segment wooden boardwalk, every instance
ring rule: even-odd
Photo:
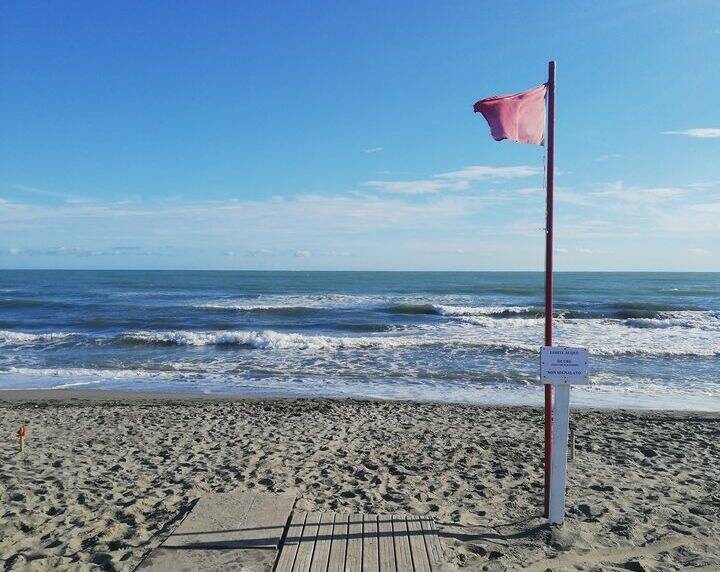
[[[276,572],[428,572],[438,569],[441,562],[441,551],[436,527],[431,518],[408,515],[390,515],[344,514],[294,511],[283,541],[275,568]]]
[[[255,572],[413,572],[428,572],[440,569],[441,549],[435,525],[431,518],[407,515],[340,514],[328,512],[306,512],[294,510],[296,493],[274,494],[239,491],[230,493],[209,494],[201,498],[171,534],[142,560],[136,570],[146,572],[221,572],[232,571]]]

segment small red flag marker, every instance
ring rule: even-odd
[[[20,452],[24,451],[25,444],[25,440],[27,435],[27,429],[26,425],[22,425],[17,432],[17,437],[19,438],[20,444]]]

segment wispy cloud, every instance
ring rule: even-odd
[[[704,190],[712,189],[716,187],[720,186],[720,180],[713,180],[709,181],[705,181],[692,183],[686,185],[689,189],[705,191]]]
[[[620,158],[621,156],[620,154],[614,153],[609,153],[611,154],[607,154],[601,155],[595,158],[596,163],[597,162],[604,162],[613,159]]]
[[[243,246],[242,250],[272,248],[264,245],[294,242],[303,237],[317,237],[363,235],[384,229],[392,231],[413,228],[440,228],[452,221],[461,221],[481,211],[485,204],[480,198],[469,196],[438,196],[429,201],[418,202],[399,197],[367,195],[301,195],[295,197],[260,200],[174,201],[97,202],[84,204],[43,205],[0,200],[0,224],[16,237],[22,234],[36,243],[51,235],[57,241],[89,244],[87,251],[116,249],[112,243],[108,245],[104,238],[152,245],[185,243],[213,244],[238,253],[237,243]],[[309,245],[295,250],[317,250]],[[26,246],[18,243],[6,246]]]
[[[713,253],[709,250],[704,248],[690,248],[689,251],[692,254],[696,256],[708,256]]]
[[[105,248],[94,248],[58,246],[55,247],[22,249],[14,247],[8,248],[1,252],[13,256],[46,256],[79,257],[108,256],[154,256],[158,255],[169,254],[172,249],[164,248],[146,248],[138,246],[120,246]]]
[[[575,250],[580,254],[597,255],[607,255],[614,254],[614,251],[605,249],[590,248],[584,247],[580,247]]]
[[[513,192],[518,195],[522,196],[539,195],[544,193],[545,189],[542,187],[522,187],[524,188],[515,189]]]
[[[363,186],[377,190],[382,192],[412,195],[435,193],[446,191],[463,191],[469,189],[469,184],[465,181],[424,180],[400,181],[388,181],[372,180],[364,183]]]
[[[396,269],[441,267],[448,261],[438,255],[438,260],[432,261],[422,253],[443,239],[460,243],[471,235],[473,247],[505,232],[501,223],[486,213],[487,200],[469,195],[432,195],[421,201],[401,195],[345,194],[341,195],[306,195],[258,200],[162,200],[126,202],[100,201],[84,204],[35,204],[0,200],[0,225],[7,231],[0,239],[0,262],[16,266],[42,259],[42,265],[72,267],[110,266],[159,267],[183,267],[332,268],[337,266]],[[137,250],[126,249],[124,258],[117,244],[139,245]],[[138,257],[145,252],[165,256],[148,256]]]
[[[370,154],[372,154],[380,152],[384,150],[384,147],[383,147],[377,146],[379,147],[372,147],[363,149],[363,153]]]
[[[25,194],[35,195],[43,197],[53,198],[67,201],[78,200],[76,197],[68,193],[51,190],[43,189],[31,186],[18,184],[11,184],[6,187],[12,194],[27,195]]]
[[[705,203],[695,204],[688,207],[689,210],[700,213],[705,214],[715,214],[720,215],[720,202],[715,203]]]
[[[493,166],[469,166],[462,169],[433,175],[432,178],[406,181],[399,180],[387,181],[373,180],[367,181],[362,185],[382,192],[415,195],[445,192],[468,191],[474,182],[492,180],[528,178],[542,174],[542,169],[538,167],[522,166],[497,167]]]
[[[534,176],[542,174],[542,168],[529,166],[510,166],[506,167],[484,166],[469,166],[459,170],[435,175],[435,178],[455,180],[476,181],[494,179],[514,179]]]
[[[492,268],[530,268],[541,254],[544,200],[538,169],[526,167],[469,167],[412,181],[383,181],[388,194],[359,189],[343,194],[310,194],[262,199],[188,200],[173,199],[69,202],[48,201],[31,194],[16,200],[0,199],[0,224],[6,231],[0,238],[0,263],[16,267],[38,265],[70,267],[159,267],[300,268],[465,269],[477,267],[476,255],[492,253]],[[595,189],[558,187],[558,233],[562,264],[572,265],[591,258],[601,264],[605,254],[615,251],[622,260],[643,266],[647,254],[670,236],[678,238],[677,246],[688,258],[692,248],[712,249],[714,254],[693,258],[713,264],[717,253],[710,247],[720,239],[720,198],[713,187],[633,186],[617,181]],[[633,249],[624,250],[632,240]]]
[[[720,128],[691,128],[691,129],[672,131],[665,131],[661,134],[682,135],[691,137],[696,138],[720,138]]]
[[[677,187],[639,187],[627,186],[621,181],[616,181],[606,185],[602,190],[592,193],[592,196],[597,197],[613,198],[621,202],[628,203],[636,203],[653,204],[679,198],[687,194],[684,189]]]

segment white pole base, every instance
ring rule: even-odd
[[[550,479],[549,522],[553,524],[563,524],[565,513],[566,479],[567,469],[567,454],[569,423],[569,411],[570,385],[566,384],[555,384],[552,429],[551,475]]]

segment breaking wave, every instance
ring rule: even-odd
[[[498,318],[509,317],[527,316],[538,317],[543,315],[542,309],[530,307],[500,306],[461,306],[426,303],[402,303],[389,306],[384,310],[388,313],[394,314],[417,315],[434,315],[454,317],[455,316],[489,316]]]
[[[406,336],[386,337],[365,337],[310,335],[295,333],[285,333],[269,330],[262,331],[232,331],[210,332],[180,331],[141,331],[124,334],[120,337],[123,341],[140,344],[189,346],[230,345],[262,350],[324,350],[390,348],[435,345],[439,343],[439,339]]]
[[[30,333],[10,331],[0,331],[0,346],[21,345],[30,344],[40,342],[53,342],[70,338],[76,336],[76,334],[59,332],[47,333]]]
[[[286,305],[287,306],[279,305],[275,306],[273,305],[259,306],[231,304],[206,304],[195,307],[202,310],[217,312],[231,312],[285,316],[302,316],[314,314],[322,311],[323,309],[319,307],[315,307]]]
[[[35,333],[0,331],[0,346],[21,348],[42,347],[174,346],[181,347],[223,346],[257,350],[309,351],[378,350],[425,348],[446,348],[451,351],[477,347],[478,351],[527,354],[536,353],[542,342],[542,318],[524,318],[520,307],[514,319],[499,319],[493,316],[493,309],[488,307],[474,313],[455,308],[450,320],[440,324],[411,327],[395,326],[379,323],[343,324],[339,322],[327,325],[330,330],[338,330],[338,335],[261,329],[196,330],[182,329],[124,331],[112,334],[82,334],[65,332]],[[720,318],[717,314],[696,312],[681,316],[676,315],[650,319],[615,320],[603,319],[559,319],[555,321],[556,343],[587,346],[592,354],[600,356],[694,356],[703,357],[720,355]],[[678,329],[684,334],[678,337]]]
[[[627,326],[635,328],[664,329],[673,328],[690,328],[709,331],[720,331],[720,314],[711,312],[689,311],[683,312],[659,312],[657,316],[652,318],[631,318],[624,321]]]

